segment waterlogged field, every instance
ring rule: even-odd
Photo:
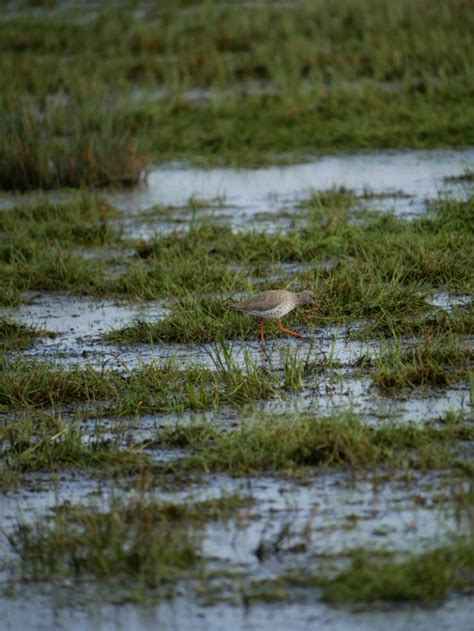
[[[0,24],[1,103],[0,124],[0,623],[1,629],[288,629],[326,628],[348,630],[470,628],[474,614],[473,395],[474,118],[472,84],[473,13],[463,0],[382,2],[343,0],[337,3],[143,3],[137,4],[3,3]],[[258,322],[229,308],[241,296],[275,288],[313,289],[318,304],[293,311],[284,322],[306,336],[300,340],[284,336],[269,323],[265,349],[258,344]]]

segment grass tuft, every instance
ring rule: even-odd
[[[469,593],[474,575],[474,541],[472,537],[468,538],[456,537],[452,543],[425,553],[411,555],[403,561],[371,555],[366,551],[360,551],[353,556],[351,565],[347,570],[324,582],[323,587],[323,598],[333,604],[352,603],[357,602],[370,603],[380,601],[403,602],[411,601],[424,602],[439,601],[446,598],[452,590]]]
[[[472,581],[474,570],[474,541],[470,533],[465,536],[457,534],[449,537],[449,541],[444,545],[425,552],[412,553],[401,559],[389,552],[375,552],[365,549],[354,550],[349,556],[349,567],[344,570],[320,571],[314,574],[302,568],[296,568],[273,580],[254,581],[244,593],[245,602],[263,601],[270,602],[291,600],[293,588],[317,589],[318,595],[325,601],[333,605],[354,604],[395,603],[439,603],[445,599],[453,592],[460,594],[470,594],[472,590]],[[340,563],[340,556],[333,561]]]
[[[197,411],[214,408],[227,404],[240,406],[260,398],[264,399],[284,389],[297,389],[301,382],[298,376],[301,371],[296,363],[289,364],[283,374],[269,372],[254,362],[247,356],[244,367],[237,366],[229,350],[223,345],[211,358],[216,362],[216,369],[193,367],[180,370],[171,363],[161,366],[153,364],[131,371],[126,376],[108,370],[98,371],[89,367],[66,370],[37,363],[26,363],[20,360],[10,363],[4,359],[0,373],[0,409],[25,409],[31,407],[40,408],[84,402],[97,405],[102,412],[110,416],[135,415],[154,412],[181,412],[187,409]]]
[[[51,334],[42,332],[33,327],[4,319],[0,319],[0,352],[3,351],[13,349],[22,349],[28,346],[38,337],[45,335],[53,335]]]
[[[444,386],[459,380],[467,378],[474,359],[474,352],[469,346],[448,338],[435,338],[426,340],[414,348],[404,351],[399,344],[392,345],[387,352],[376,359],[375,368],[373,375],[374,384],[383,391],[389,393],[402,388],[413,388],[421,386]]]
[[[245,422],[235,431],[223,433],[205,427],[200,430],[194,426],[163,430],[157,437],[158,444],[172,445],[193,448],[193,454],[174,461],[168,465],[171,471],[192,471],[203,472],[226,471],[235,475],[253,475],[270,472],[290,474],[316,467],[347,467],[364,470],[378,466],[415,467],[426,468],[451,466],[458,462],[455,449],[457,441],[473,439],[473,432],[461,422],[451,423],[439,430],[427,427],[420,428],[400,425],[389,425],[378,428],[370,427],[353,414],[347,413],[336,417],[319,418],[312,415],[264,417],[252,422]]]
[[[0,447],[9,471],[19,476],[23,473],[31,471],[42,471],[53,472],[68,469],[97,470],[106,471],[108,467],[113,470],[120,468],[121,473],[125,475],[149,464],[148,458],[142,451],[130,448],[124,449],[120,444],[120,439],[105,439],[99,436],[92,436],[87,439],[78,427],[61,419],[56,415],[41,417],[31,415],[26,419],[7,423],[0,430]]]
[[[27,105],[26,99],[19,102],[11,101],[3,113],[2,132],[0,143],[0,180],[2,189],[21,191],[40,189],[44,190],[66,187],[75,188],[85,186],[95,188],[107,186],[133,186],[139,182],[145,162],[125,125],[117,125],[116,117],[110,115],[100,98],[96,96],[83,105],[73,101],[64,106],[45,106],[45,110],[40,115]]]
[[[441,309],[414,317],[395,317],[388,313],[364,327],[357,330],[355,337],[359,339],[371,339],[375,337],[384,339],[392,337],[421,337],[427,339],[439,338],[443,336],[452,337],[456,335],[469,335],[474,329],[474,309],[472,304],[466,307],[458,307],[448,312]]]

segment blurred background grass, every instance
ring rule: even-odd
[[[458,146],[474,144],[474,13],[470,0],[350,0],[279,3],[204,2],[70,3],[49,1],[2,4],[0,24],[0,186],[4,189],[56,188],[62,186],[134,185],[148,162],[183,158],[203,163],[256,166],[263,163],[294,161],[319,152],[373,148]]]

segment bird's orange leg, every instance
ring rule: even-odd
[[[300,338],[304,338],[305,337],[301,334],[291,330],[287,329],[283,327],[280,320],[278,320],[278,322],[277,329],[287,334]]]
[[[260,322],[260,342],[263,346],[265,342],[264,341],[264,319],[261,319]]]

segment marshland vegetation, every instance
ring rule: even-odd
[[[183,2],[77,6],[61,2],[2,4],[0,23],[0,325],[0,489],[6,505],[0,610],[9,596],[35,604],[26,592],[40,582],[91,599],[85,583],[108,584],[108,602],[157,601],[174,597],[244,604],[323,599],[332,605],[399,601],[438,604],[458,592],[461,611],[472,580],[472,374],[474,210],[471,166],[435,181],[440,191],[411,217],[386,209],[384,197],[409,205],[408,193],[319,184],[290,200],[274,199],[275,209],[261,223],[250,207],[237,226],[227,219],[236,210],[225,195],[137,209],[113,203],[117,189],[145,190],[148,171],[172,160],[205,168],[281,165],[336,152],[473,146],[474,142],[473,49],[474,13],[466,0],[424,0],[273,3]],[[159,316],[139,316],[100,332],[66,332],[78,349],[87,337],[102,362],[79,353],[70,365],[65,332],[24,313],[38,296],[54,305],[80,297],[90,304],[158,304]],[[292,312],[285,321],[311,339],[289,342],[268,326],[269,349],[258,349],[256,321],[229,308],[240,296],[278,288],[314,290],[318,305]],[[450,527],[425,541],[409,539],[416,526],[396,523],[400,505],[417,521],[419,505],[437,525],[440,506]],[[279,503],[288,487],[306,521],[298,545],[285,544],[292,508]],[[435,413],[401,424],[389,408],[432,399]],[[233,538],[242,532],[252,560],[232,562],[234,546],[223,534],[229,523]],[[19,517],[10,503],[29,498],[38,514]],[[327,548],[326,566],[311,544],[311,532]],[[390,412],[363,407],[371,397],[385,403]],[[319,410],[315,393],[326,398],[330,414]],[[268,548],[278,562],[271,570],[262,551]],[[391,515],[393,535],[386,534],[383,515]],[[347,531],[360,535],[361,545],[353,546]],[[129,229],[151,224],[141,237]],[[352,497],[365,483],[366,489],[352,507]],[[349,511],[344,520],[335,519],[341,506]],[[262,529],[262,543],[255,545],[255,528]],[[386,501],[379,513],[365,509]],[[336,404],[342,390],[347,410]],[[330,337],[325,353],[317,345]],[[442,183],[458,187],[453,195]]]

